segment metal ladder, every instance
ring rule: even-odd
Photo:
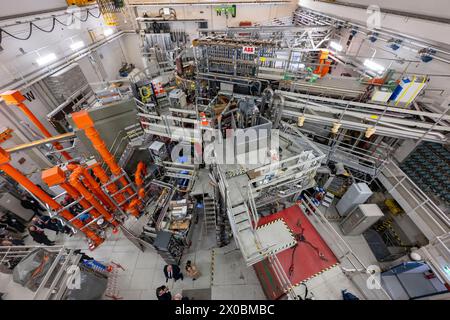
[[[208,194],[207,196],[203,195],[204,213],[204,219],[205,231],[207,235],[210,230],[216,230],[216,208],[215,201],[214,197],[211,198]]]

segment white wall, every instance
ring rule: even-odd
[[[382,14],[381,21],[382,28],[390,29],[405,34],[448,44],[450,44],[450,24],[446,24],[418,19],[405,17],[389,14]],[[299,0],[300,5],[310,9],[322,12],[326,14],[333,15],[345,20],[352,20],[359,23],[365,24],[368,16],[366,10],[354,8],[328,3],[319,2],[311,0]],[[394,1],[380,0],[364,0],[357,3],[362,3],[371,2],[372,4],[383,3],[394,3],[403,10],[415,10],[420,11],[421,6],[426,6],[433,7],[433,2],[439,4],[432,9],[435,16],[441,10],[443,16],[450,17],[449,0],[431,0],[427,1],[415,0],[398,0]]]
[[[25,14],[31,12],[56,9],[60,8],[67,7],[67,2],[64,0],[24,0],[6,1],[4,0],[0,6],[1,10],[0,11],[0,17],[8,16],[12,15]]]
[[[237,8],[236,11],[237,13],[235,18],[230,17],[227,19],[224,15],[220,16],[217,16],[215,10],[216,6],[199,6],[187,5],[182,7],[180,6],[174,6],[178,19],[207,19],[209,28],[223,28],[227,26],[238,26],[240,21],[244,21],[261,22],[270,20],[277,17],[291,16],[297,5],[295,1],[291,3],[287,4],[236,4]],[[157,15],[160,8],[158,7],[138,7],[138,13],[140,17],[145,12],[150,15]],[[187,26],[191,28],[194,26]]]
[[[406,12],[438,17],[450,18],[450,2],[447,0],[430,0],[426,1],[420,0],[394,0],[396,1],[388,0],[347,0],[341,1],[346,3],[366,6],[375,5],[379,6],[382,9],[388,9],[401,11]]]

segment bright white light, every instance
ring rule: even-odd
[[[37,62],[39,66],[45,65],[51,62],[56,60],[57,58],[57,57],[54,53],[50,53],[50,54],[43,56],[39,57],[36,61]]]
[[[335,50],[338,51],[342,51],[343,47],[338,43],[333,41],[333,42],[330,43],[330,47]]]
[[[377,72],[378,73],[383,73],[385,69],[383,66],[376,63],[372,60],[366,59],[364,62],[364,66],[365,66],[370,69]]]
[[[298,69],[304,69],[306,67],[305,64],[301,63],[301,65],[300,63],[298,67],[300,68]]]
[[[74,51],[76,51],[84,47],[84,45],[85,45],[83,41],[79,41],[72,43],[70,46],[70,48]]]
[[[110,28],[106,28],[108,29],[104,29],[104,34],[106,37],[112,35],[114,32],[114,30]]]

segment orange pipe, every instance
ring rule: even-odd
[[[97,163],[91,168],[95,176],[100,180],[102,184],[106,184],[109,182],[109,178],[105,171],[101,168],[101,166]],[[108,185],[107,184],[107,188],[111,195],[115,193],[119,190],[116,184],[112,183]],[[122,193],[117,193],[114,197],[118,204],[124,202],[126,198]]]
[[[135,183],[138,189],[138,194],[140,199],[143,199],[145,196],[145,191],[143,187],[143,180],[146,174],[146,164],[141,161],[140,161],[137,166],[137,168],[135,174]]]
[[[135,198],[130,202],[130,203],[127,209],[127,213],[129,213],[136,217],[140,217],[138,216],[140,215],[138,207],[140,206],[141,202],[141,201]]]
[[[105,143],[96,129],[95,129],[93,120],[85,109],[72,114],[72,118],[78,128],[83,129],[87,137],[91,142],[93,146],[97,151],[116,177],[122,175],[122,169],[118,165],[115,160],[113,155],[109,151]],[[123,187],[127,186],[129,184],[125,177],[121,177],[119,180]],[[126,189],[126,190],[130,196],[134,193],[131,187]]]
[[[111,210],[115,211],[115,206],[114,204],[103,191],[100,186],[90,174],[87,169],[86,169],[80,165],[71,163],[67,165],[67,169],[73,172],[79,168],[82,170],[83,177],[86,178],[85,183],[90,191],[91,190],[98,199],[106,206]]]
[[[80,167],[76,168],[70,176],[69,181],[72,186],[94,207],[104,218],[114,226],[118,226],[120,224],[114,218],[95,198],[91,193],[83,184],[79,178],[83,176],[83,169],[80,165]]]
[[[0,148],[0,169],[38,198],[43,202],[48,204],[51,209],[55,211],[61,210],[63,207],[45,192],[41,189],[25,176],[18,170],[9,164],[10,159],[10,155],[4,149]],[[104,240],[91,230],[86,228],[81,230],[87,237],[93,241],[95,247],[101,244]],[[69,220],[73,219],[74,215],[67,210],[64,210],[59,213],[64,219]],[[84,223],[77,219],[71,222],[76,228],[80,229],[84,227]]]
[[[78,200],[81,196],[81,194],[72,186],[68,183],[64,182],[58,185],[68,192],[66,193],[69,194],[74,200]],[[92,207],[92,206],[87,200],[83,198],[79,202],[80,205],[86,210]],[[89,213],[95,218],[96,218],[102,215],[94,208],[89,211]]]
[[[22,110],[22,111],[37,128],[42,132],[44,136],[48,138],[52,137],[51,133],[45,128],[45,127],[29,109],[24,103],[21,102],[16,105]],[[70,156],[70,154],[65,151],[62,151],[61,154],[66,160],[70,160],[74,159]],[[58,150],[61,150],[65,148],[58,142],[52,142],[53,146]]]

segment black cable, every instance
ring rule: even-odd
[[[23,38],[18,37],[1,28],[0,29],[0,33],[4,32],[6,34],[17,40],[23,40],[23,41],[27,40],[31,37],[32,31],[32,25],[30,22],[29,27],[29,33],[27,37]]]
[[[72,12],[73,17],[82,22],[86,22],[88,20],[89,16],[89,15],[87,12],[86,15],[85,19],[80,18],[82,17],[78,17],[73,13]]]
[[[102,11],[98,10],[98,16],[93,15],[89,9],[87,11],[88,15],[92,16],[94,18],[100,18],[101,16],[101,12]]]
[[[33,22],[29,22],[29,27],[28,34],[26,37],[22,38],[14,35],[6,30],[2,28],[0,28],[0,44],[2,43],[3,37],[3,33],[17,40],[25,41],[31,38],[33,30],[33,26],[37,28],[39,30],[46,33],[50,33],[53,32],[56,26],[56,22],[66,27],[68,27],[74,23],[75,18],[80,21],[85,23],[88,19],[90,15],[91,16],[96,19],[101,17],[101,13],[100,10],[98,16],[95,15],[91,13],[90,9],[85,10],[87,13],[85,18],[83,19],[76,17],[73,12],[72,15],[72,19],[70,23],[68,24],[62,22],[57,18],[54,16],[52,20],[52,27],[48,30],[46,30],[41,27],[37,25]]]
[[[324,255],[319,249],[319,248],[315,246],[305,238],[304,233],[304,229],[301,225],[300,219],[297,224],[297,226],[301,229],[300,233],[295,234],[294,237],[297,242],[294,247],[292,253],[291,258],[291,262],[290,266],[288,270],[289,276],[290,279],[294,271],[295,265],[295,261],[294,259],[296,250],[300,243],[302,242],[308,245],[315,250],[320,259],[327,261],[326,257]]]
[[[55,16],[54,20],[55,18],[55,21],[64,26],[67,27],[71,26],[74,22],[74,18],[72,13],[71,15],[71,22],[68,24],[66,24],[62,22],[58,19]]]
[[[35,27],[39,30],[46,33],[50,33],[55,29],[56,23],[55,18],[53,18],[52,21],[52,28],[51,26],[50,30],[46,30],[35,24],[34,22],[30,22],[31,25]]]

